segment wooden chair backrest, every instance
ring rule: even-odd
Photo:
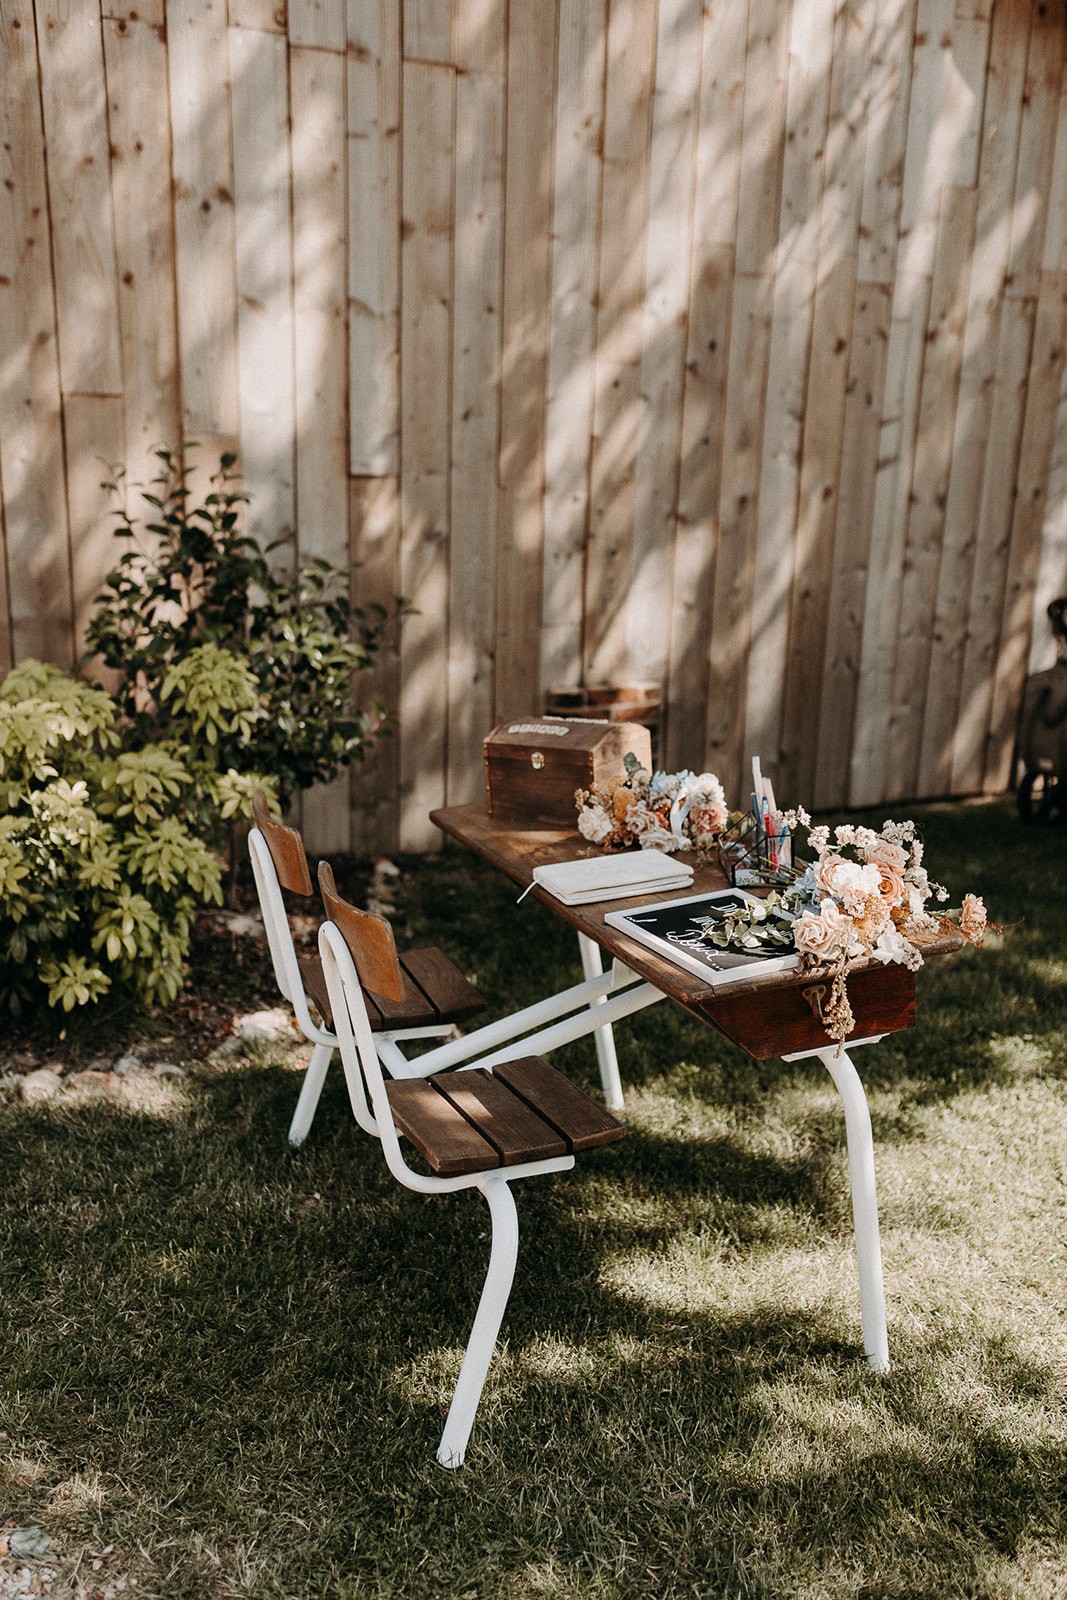
[[[281,888],[306,897],[313,895],[313,886],[301,834],[296,830],[273,821],[270,816],[267,799],[260,790],[252,798],[254,822],[264,836]]]
[[[321,860],[318,869],[319,886],[327,916],[339,930],[352,956],[361,986],[388,1000],[401,1001],[406,996],[402,973],[392,928],[385,919],[356,908],[339,895],[330,863]]]

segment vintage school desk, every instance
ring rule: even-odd
[[[599,854],[576,830],[495,818],[479,803],[435,810],[430,819],[447,836],[472,850],[572,926],[577,932],[584,982],[407,1063],[400,1054],[384,1063],[399,1076],[465,1063],[485,1066],[531,1053],[542,1053],[590,1033],[594,1034],[606,1103],[617,1111],[624,1103],[611,1025],[642,1008],[669,998],[757,1059],[818,1057],[831,1075],[843,1103],[859,1273],[864,1351],[873,1370],[887,1370],[889,1362],[871,1127],[865,1091],[849,1053],[828,1040],[818,1014],[829,985],[810,975],[783,971],[717,988],[604,923],[605,913],[665,898],[663,894],[567,906],[533,882],[534,867]],[[915,975],[902,966],[873,963],[849,974],[848,991],[857,1026],[846,1042],[850,1050],[912,1025],[915,1015]],[[718,866],[697,864],[690,894],[728,887]],[[960,938],[948,933],[923,944],[924,956],[959,949]],[[603,955],[612,958],[605,972]]]

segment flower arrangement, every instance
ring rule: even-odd
[[[914,971],[923,965],[922,942],[952,929],[973,945],[981,944],[987,928],[986,908],[978,896],[966,894],[958,912],[935,914],[928,909],[931,901],[945,903],[949,891],[930,880],[923,862],[923,845],[913,822],[886,822],[881,830],[850,825],[811,827],[808,814],[800,808],[782,818],[791,830],[799,824],[809,828],[807,847],[813,858],[805,868],[796,868],[793,883],[744,912],[736,913],[727,936],[734,948],[779,948],[788,937],[806,969],[826,969],[833,977],[829,999],[821,1014],[829,1036],[841,1043],[855,1026],[844,983],[852,964],[868,958],[902,964]],[[723,943],[722,929],[715,942]]]
[[[606,849],[655,848],[669,854],[686,847],[708,852],[715,846],[729,819],[722,782],[712,773],[695,774],[687,770],[670,774],[659,771],[649,774],[631,753],[625,757],[626,778],[616,786],[576,790],[579,832],[590,842]]]

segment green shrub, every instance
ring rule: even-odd
[[[263,776],[226,769],[218,752],[260,713],[254,679],[214,646],[204,646],[162,680],[176,737],[134,750],[123,750],[117,708],[109,696],[49,664],[25,660],[0,683],[0,1006],[16,1013],[44,1002],[68,1012],[126,992],[148,1003],[173,999],[181,986],[195,912],[202,903],[221,900],[221,864],[210,843],[222,820],[244,810]],[[201,727],[210,755],[195,760],[181,741],[183,729]]]
[[[377,702],[360,711],[353,703],[353,674],[372,668],[389,615],[382,606],[353,607],[348,596],[350,569],[337,569],[318,559],[303,564],[293,577],[275,569],[265,553],[240,529],[240,514],[249,497],[238,486],[234,455],[223,455],[209,493],[196,505],[189,489],[190,470],[168,448],[159,449],[160,472],[142,496],[151,512],[141,530],[123,500],[123,473],[108,485],[118,505],[116,536],[129,544],[108,579],[87,633],[88,652],[122,674],[116,697],[128,722],[127,743],[137,747],[172,732],[174,684],[181,683],[188,707],[201,704],[196,678],[206,677],[208,701],[221,683],[226,666],[218,654],[190,666],[190,656],[207,644],[232,657],[231,671],[247,670],[256,689],[257,709],[225,728],[208,714],[191,718],[186,733],[194,750],[205,742],[217,747],[223,769],[271,772],[283,807],[297,791],[332,778],[345,766],[362,758],[382,724],[384,712]]]

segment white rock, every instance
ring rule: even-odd
[[[216,1047],[211,1050],[207,1057],[208,1063],[212,1065],[229,1061],[243,1054],[243,1039],[233,1035],[225,1037]]]
[[[288,1042],[292,1040],[295,1026],[293,1016],[286,1010],[279,1007],[250,1014],[237,1019],[236,1026],[238,1037],[246,1043],[261,1042]]]
[[[137,1053],[129,1052],[115,1062],[112,1069],[118,1076],[124,1076],[137,1070],[141,1065],[141,1059]]]
[[[52,1098],[61,1090],[62,1080],[59,1075],[47,1068],[39,1068],[31,1072],[22,1079],[21,1090],[24,1099],[31,1101],[40,1101]]]
[[[158,1078],[165,1077],[183,1077],[185,1073],[184,1069],[178,1064],[164,1061],[153,1064],[150,1070],[153,1076]]]
[[[256,937],[264,935],[265,931],[261,916],[255,912],[249,914],[227,911],[214,912],[214,921],[235,935]]]

